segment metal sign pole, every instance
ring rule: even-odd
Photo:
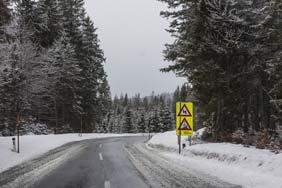
[[[179,150],[179,154],[181,154],[181,136],[178,136]]]
[[[178,140],[179,138],[179,154],[181,154],[181,128],[179,134],[180,134]],[[181,122],[181,118],[179,115],[179,122]],[[182,106],[180,102],[180,108],[181,110],[181,106]]]
[[[189,146],[192,146],[192,136],[189,136]]]
[[[193,123],[193,129],[194,131],[194,127],[198,127],[196,125],[196,120],[195,116],[196,112],[196,105],[193,104],[193,109],[192,107],[193,111],[192,113],[193,121],[192,119]],[[190,141],[190,146],[192,146],[192,135]]]

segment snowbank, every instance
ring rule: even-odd
[[[248,188],[264,188],[268,187],[275,188],[282,188],[282,154],[275,154],[267,150],[261,150],[253,148],[247,148],[240,145],[225,143],[209,143],[193,145],[193,146],[185,148],[182,155],[177,155],[178,148],[177,141],[177,137],[174,131],[156,135],[149,141],[149,146],[156,148],[164,148],[168,151],[173,151],[171,152],[162,152],[165,156],[182,163],[184,168],[194,168],[215,176],[225,181],[239,185]]]
[[[31,159],[37,156],[45,153],[51,150],[70,142],[83,140],[90,139],[94,139],[111,137],[132,136],[137,134],[85,134],[81,137],[78,136],[78,134],[64,134],[62,135],[45,135],[35,136],[31,135],[27,136],[20,136],[20,154],[11,151],[12,145],[12,137],[0,137],[0,172],[8,169],[9,168]]]

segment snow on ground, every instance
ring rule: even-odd
[[[186,147],[181,155],[176,154],[178,150],[177,137],[174,131],[155,135],[149,142],[149,147],[164,149],[163,155],[183,165],[183,168],[193,168],[218,177],[220,179],[237,185],[241,185],[246,188],[282,188],[282,154],[275,154],[267,150],[262,150],[254,148],[247,148],[241,145],[237,145],[228,143],[210,143],[198,144]],[[181,140],[186,140],[186,137]]]
[[[64,134],[60,135],[44,135],[36,136],[32,135],[28,136],[20,136],[20,154],[11,151],[12,147],[12,137],[0,137],[0,173],[7,169],[14,166],[38,156],[63,145],[70,142],[83,140],[90,139],[94,139],[112,137],[132,136],[136,136],[136,134],[85,134],[81,137],[78,136],[78,134]]]

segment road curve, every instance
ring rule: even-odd
[[[0,187],[7,188],[151,188],[220,188],[232,188],[237,187],[211,177],[207,177],[201,174],[196,174],[184,172],[179,168],[163,157],[156,151],[147,149],[144,144],[146,137],[121,137],[119,138],[113,138],[90,140],[70,143],[49,152],[36,159],[29,161],[0,174]]]

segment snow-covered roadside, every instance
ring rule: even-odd
[[[247,148],[240,145],[225,143],[208,143],[195,145],[186,147],[181,155],[176,154],[178,150],[177,139],[174,131],[155,135],[149,142],[149,146],[153,148],[164,149],[163,155],[168,158],[178,163],[182,164],[183,168],[193,168],[218,177],[220,179],[237,185],[241,185],[246,188],[282,188],[282,154],[274,154],[267,150],[261,150],[253,148]]]
[[[78,136],[78,134],[64,134],[60,135],[44,135],[36,136],[32,135],[28,136],[20,136],[20,154],[11,151],[12,145],[12,137],[0,137],[0,173],[7,169],[28,160],[45,153],[51,150],[61,146],[67,143],[77,141],[89,139],[93,139],[113,137],[136,136],[136,134],[85,134],[81,137]]]

